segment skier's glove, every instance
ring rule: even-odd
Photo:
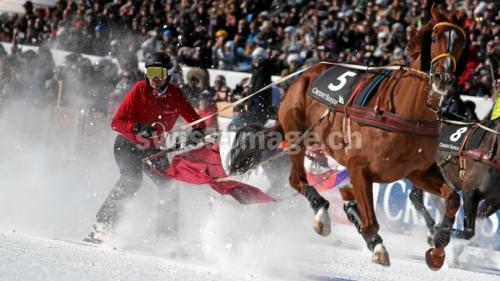
[[[205,136],[204,132],[204,128],[193,128],[188,137],[186,144],[189,145],[195,145],[202,141]]]
[[[136,125],[135,123],[132,129],[133,132],[146,138],[151,138],[153,134],[156,130],[151,124],[145,124],[137,123]]]

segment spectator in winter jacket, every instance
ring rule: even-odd
[[[226,84],[226,80],[224,76],[222,75],[217,75],[216,79],[215,79],[213,88],[214,96],[214,101],[229,101],[229,97],[231,92],[231,90]]]
[[[498,118],[500,118],[500,79],[498,79],[496,83],[496,96],[494,105],[492,111],[491,116],[491,120],[495,120]]]
[[[117,84],[115,88],[111,94],[110,94],[108,102],[108,113],[111,114],[115,111],[118,105],[123,99],[125,95],[130,89],[133,85],[133,81],[131,79],[131,75],[129,71],[125,71],[122,73],[122,77],[121,79]]]
[[[209,80],[209,75],[207,70],[205,69],[195,67],[189,70],[186,75],[186,84],[182,88],[183,93],[192,106],[196,107],[199,99],[202,92],[210,89]]]
[[[267,58],[264,50],[259,47],[252,53],[253,65],[253,70],[250,85],[250,94],[255,93],[271,83],[272,69],[270,59]],[[272,100],[271,87],[250,98],[250,105],[248,109],[254,119],[253,123],[263,126],[267,121],[271,115],[272,107]]]
[[[208,91],[204,92],[198,102],[198,106],[196,110],[201,119],[202,118],[206,116],[213,115],[211,117],[204,121],[207,128],[207,133],[210,132],[210,133],[214,132],[218,130],[218,123],[217,114],[216,114],[218,110]]]

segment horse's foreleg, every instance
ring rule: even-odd
[[[481,206],[478,212],[479,217],[484,219],[495,213],[496,211],[500,209],[500,200],[485,200],[481,205]]]
[[[305,93],[308,86],[307,79],[302,79],[298,78],[291,86],[282,102],[278,113],[280,122],[285,134],[285,138],[290,145],[298,145],[295,147],[290,147],[289,158],[292,163],[290,178],[290,183],[295,190],[306,197],[315,213],[313,224],[315,231],[321,235],[326,236],[330,234],[331,230],[331,222],[328,213],[329,202],[322,197],[316,190],[316,189],[308,184],[304,168],[305,148],[303,144],[296,143],[300,137],[301,134],[307,130],[308,125],[305,121],[305,116],[303,108],[305,108],[305,94],[296,94],[299,93]]]
[[[373,200],[373,183],[370,178],[367,168],[362,162],[358,162],[354,159],[350,159],[348,163],[348,168],[353,189],[344,188],[341,192],[342,198],[347,201],[344,205],[344,210],[348,218],[355,226],[366,242],[369,249],[373,253],[372,258],[372,262],[386,266],[390,266],[390,260],[389,255],[383,244],[383,240],[378,234],[379,226],[375,214]]]
[[[331,221],[328,212],[329,202],[318,193],[314,187],[310,186],[307,182],[303,162],[304,164],[305,151],[304,147],[300,147],[300,150],[294,151],[289,155],[292,165],[290,176],[290,184],[296,191],[304,195],[309,202],[312,209],[314,210],[315,216],[313,223],[314,230],[320,235],[327,236],[331,233]]]
[[[436,247],[429,249],[426,253],[426,262],[430,269],[435,270],[439,270],[444,263],[445,255],[445,248],[448,244],[450,240],[452,227],[455,220],[455,216],[460,206],[460,196],[448,186],[444,181],[437,166],[433,165],[428,171],[416,171],[406,177],[412,181],[414,185],[428,192],[440,195],[445,201],[445,213],[442,222],[434,226],[434,236],[433,243]]]
[[[373,184],[368,173],[368,168],[362,163],[357,164],[355,160],[350,159],[347,166],[353,187],[354,194],[361,216],[362,223],[361,225],[360,232],[369,236],[377,235],[379,229],[379,225],[375,216],[373,200]]]
[[[446,183],[443,183],[440,189],[441,195],[445,201],[445,207],[443,219],[440,223],[434,226],[433,244],[434,248],[429,249],[426,253],[426,260],[427,264],[431,270],[439,270],[443,265],[445,257],[445,248],[450,242],[452,228],[455,221],[455,217],[460,205],[460,198],[458,194],[449,187]]]
[[[477,216],[478,207],[480,199],[479,195],[476,189],[463,193],[464,218],[463,230],[459,230],[453,229],[452,232],[453,236],[461,239],[465,239],[469,240],[474,236],[475,232],[475,223]]]
[[[361,228],[362,222],[361,217],[359,211],[357,207],[357,203],[355,199],[354,190],[352,187],[344,187],[339,189],[341,196],[345,202],[343,208],[349,221],[354,224],[359,233],[360,233],[367,244],[368,249],[373,252],[376,245],[383,243],[382,239],[378,234],[374,236],[366,235],[362,233]]]

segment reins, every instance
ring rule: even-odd
[[[173,131],[163,133],[166,135],[181,131],[200,123],[236,105],[240,104],[254,96],[274,86],[282,83],[297,75],[310,69],[316,65],[313,65],[294,72],[269,84],[255,92],[247,96],[225,106],[216,112],[192,122],[181,126]],[[284,149],[279,153],[267,159],[241,174],[226,177],[217,179],[220,182],[228,181],[248,175],[259,166],[270,162],[283,156],[291,149],[297,147],[312,129],[323,121],[325,117],[327,117],[331,111],[329,107],[318,120],[305,131],[300,136],[296,141]],[[385,70],[400,70],[409,71],[428,78],[430,77],[428,73],[406,66],[399,65],[387,66],[365,66],[353,64],[326,62],[321,62],[318,64],[325,64],[335,66],[341,66],[347,68],[366,71]],[[166,154],[181,151],[188,151],[199,147],[197,146],[180,148],[179,144],[175,144],[174,146],[168,147],[160,146],[161,152],[152,155],[143,159],[143,162],[149,165],[153,165],[152,160],[160,157]],[[221,133],[222,132],[218,132],[208,136],[206,137],[212,137]]]
[[[453,120],[447,119],[440,119],[441,122],[455,125],[459,125],[468,126],[475,125],[480,128],[488,132],[498,135],[500,135],[500,132],[494,130],[483,125],[479,122],[466,122]]]
[[[272,87],[280,84],[301,73],[306,71],[315,66],[316,65],[312,65],[294,72],[271,83],[251,94],[227,105],[223,107],[217,111],[209,115],[205,116],[190,123],[183,125],[176,129],[169,132],[164,132],[165,137],[169,134],[173,134],[177,132],[186,130],[187,128],[191,127],[211,118],[219,113],[235,106],[242,103],[256,95]],[[352,69],[369,71],[380,70],[403,70],[413,72],[426,77],[430,77],[428,73],[406,66],[399,65],[375,67],[371,66],[365,66],[353,64],[339,63],[325,62],[321,62],[317,64],[325,64],[335,66],[340,66]],[[153,138],[163,137],[161,136],[153,136]],[[167,149],[167,148],[160,146],[160,149]]]
[[[290,150],[297,147],[307,136],[310,131],[324,120],[324,118],[328,116],[332,109],[328,108],[317,121],[299,136],[296,141],[286,147],[280,152],[272,156],[256,165],[252,168],[240,174],[217,179],[216,181],[221,182],[229,181],[238,178],[248,175],[259,166],[270,162],[281,157],[286,154]]]

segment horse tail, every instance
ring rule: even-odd
[[[283,136],[283,130],[279,122],[274,126],[267,129],[259,125],[248,125],[237,130],[236,135],[229,153],[229,175],[233,175],[236,173],[243,173],[257,166],[261,161],[263,154],[270,151],[274,148],[269,139],[279,136]]]

